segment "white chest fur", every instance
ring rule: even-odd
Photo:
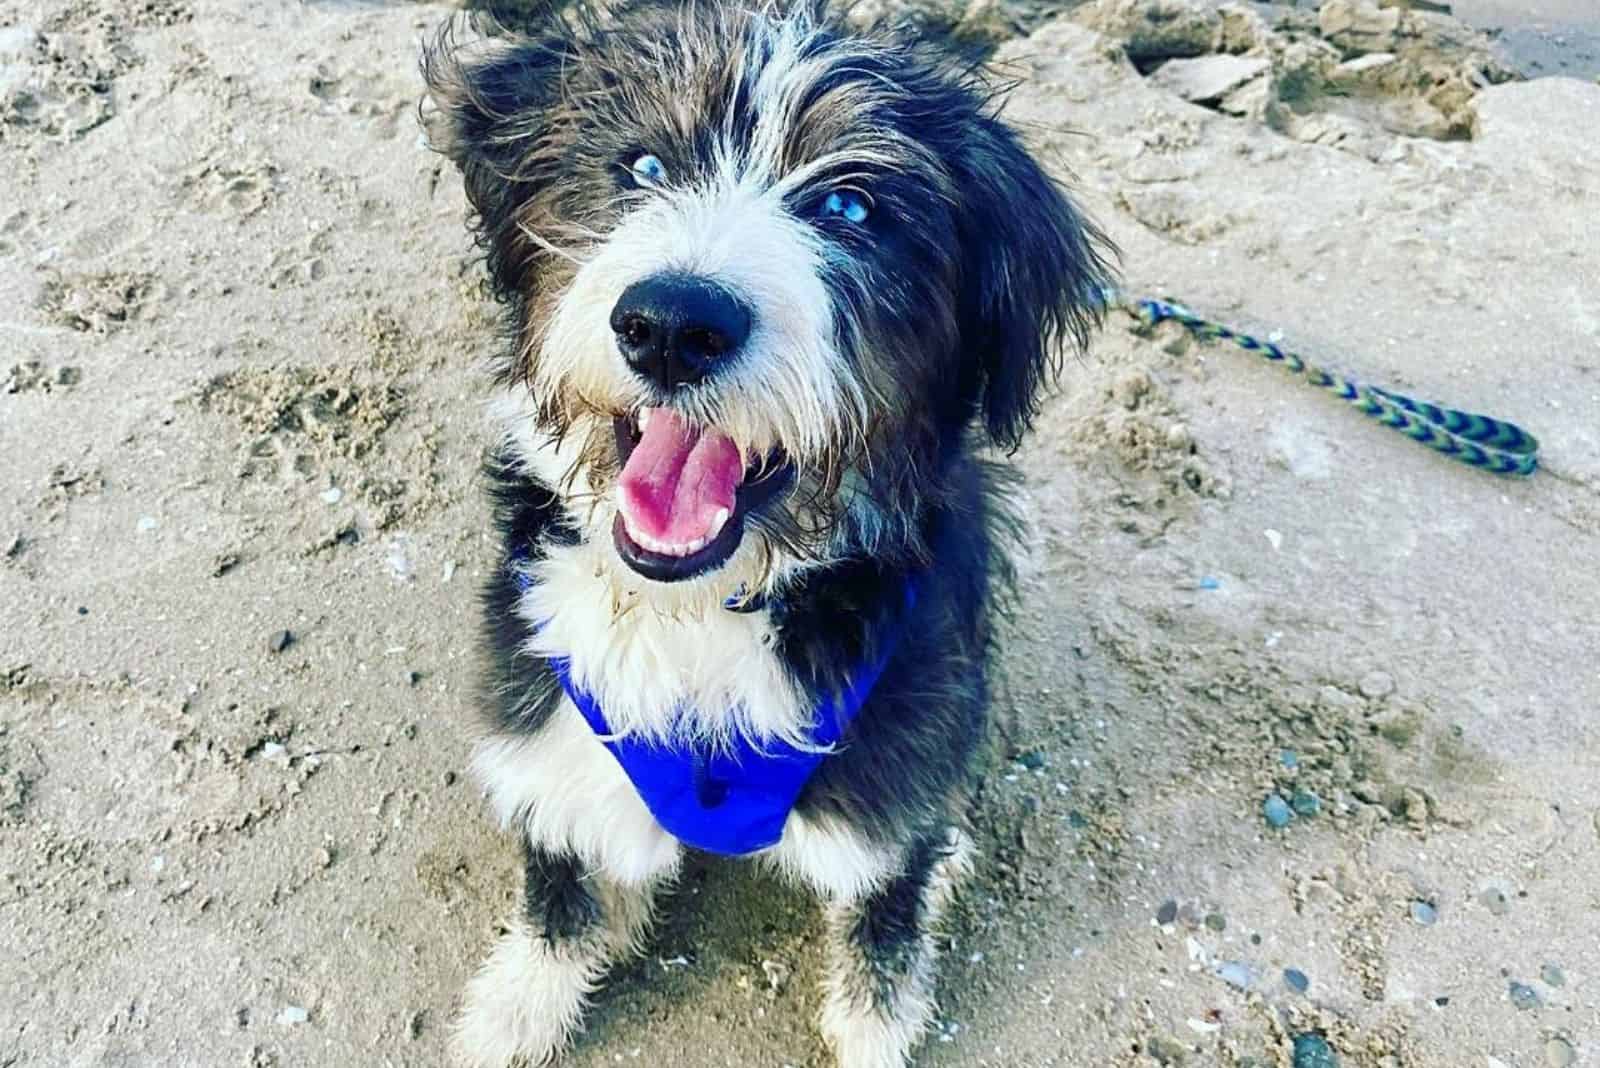
[[[662,739],[674,736],[716,741],[741,733],[755,740],[778,738],[802,744],[810,724],[810,711],[774,650],[775,632],[766,612],[733,612],[722,606],[723,592],[706,584],[681,589],[621,573],[610,545],[552,546],[546,558],[529,565],[534,580],[517,609],[537,630],[530,649],[541,656],[566,658],[573,683],[596,698],[613,732]]]

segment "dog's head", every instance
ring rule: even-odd
[[[447,35],[426,56],[430,140],[462,169],[497,294],[510,310],[516,340],[503,382],[527,401],[519,409],[570,463],[563,486],[581,521],[633,571],[662,582],[719,573],[722,585],[770,581],[787,569],[856,553],[918,554],[920,503],[939,494],[947,462],[976,422],[994,443],[1012,448],[1029,425],[1065,342],[1084,338],[1104,279],[1094,233],[1002,122],[984,81],[926,45],[849,32],[810,6],[760,8],[644,1],[556,17],[530,32],[460,44]]]

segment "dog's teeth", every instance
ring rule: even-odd
[[[728,520],[731,516],[730,511],[726,508],[720,508],[715,515],[711,523],[705,540],[708,541],[718,535]]]

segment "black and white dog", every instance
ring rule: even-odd
[[[563,1048],[608,965],[641,939],[657,891],[672,881],[687,848],[756,857],[813,888],[826,900],[829,965],[820,1027],[844,1068],[899,1068],[933,1016],[934,928],[969,855],[963,796],[984,730],[989,612],[1004,565],[997,471],[975,456],[984,444],[1016,445],[1066,345],[1084,340],[1105,278],[1098,237],[994,113],[994,95],[978,75],[927,44],[849,30],[819,7],[626,0],[600,11],[580,7],[518,32],[462,42],[448,31],[426,55],[429,140],[460,167],[510,339],[498,366],[494,407],[504,433],[489,470],[505,558],[486,595],[493,723],[474,764],[495,812],[525,846],[525,904],[467,989],[453,1043],[465,1065],[543,1064]]]

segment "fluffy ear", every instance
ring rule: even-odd
[[[548,114],[560,99],[562,70],[574,52],[574,35],[560,19],[551,15],[541,31],[484,37],[465,44],[456,38],[457,23],[448,23],[424,51],[422,66],[428,93],[421,119],[430,146],[454,162],[463,175],[466,193],[476,213],[480,241],[488,251],[490,272],[498,287],[516,286],[519,271],[514,250],[523,244],[517,233],[518,209],[549,180],[552,161],[544,150]]]
[[[1038,412],[1041,389],[1059,374],[1062,348],[1069,340],[1082,347],[1099,318],[1109,271],[1098,250],[1110,247],[1103,235],[1084,220],[1062,190],[1042,169],[1003,122],[987,117],[978,120],[959,169],[962,193],[961,227],[967,266],[962,307],[963,342],[969,357],[978,361],[979,402],[989,438],[1006,449],[1016,448]]]

